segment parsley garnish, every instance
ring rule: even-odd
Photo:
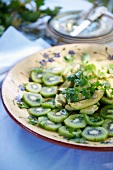
[[[23,101],[21,101],[17,103],[19,108],[21,109],[24,108],[28,109],[30,107]]]

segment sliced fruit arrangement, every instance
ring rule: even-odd
[[[28,114],[30,115],[28,118],[28,122],[49,131],[56,131],[59,135],[71,140],[75,141],[84,141],[84,140],[96,142],[103,141],[113,136],[113,84],[109,82],[113,77],[113,70],[109,70],[109,66],[105,67],[101,67],[86,61],[84,63],[83,58],[80,64],[79,62],[79,67],[76,67],[77,63],[76,62],[74,66],[74,61],[68,66],[64,67],[61,65],[54,67],[40,68],[34,68],[31,72],[29,77],[32,81],[25,85],[25,91],[23,94],[21,102],[18,106],[22,105],[20,108],[28,109]]]
[[[58,129],[58,133],[63,136],[69,138],[74,138],[76,136],[80,136],[82,132],[80,129],[73,129],[73,130],[66,126],[62,126]]]
[[[42,88],[41,84],[32,82],[28,83],[26,86],[26,90],[30,92],[37,93],[39,93],[41,90],[41,86]]]
[[[54,87],[42,87],[41,92],[40,92],[43,97],[51,97],[56,95],[57,91],[57,86],[52,86]]]
[[[37,94],[29,92],[25,92],[23,95],[23,99],[25,103],[26,102],[29,106],[33,107],[40,106],[42,102],[42,100],[43,100],[41,95],[39,94]]]
[[[72,114],[74,115],[70,115],[66,120],[65,118],[64,122],[67,127],[70,127],[74,129],[80,128],[84,128],[86,126],[86,122],[84,118],[84,115],[80,114]]]
[[[87,127],[83,130],[82,135],[82,136],[86,138],[87,140],[92,141],[98,142],[99,141],[105,141],[103,140],[107,139],[108,135],[108,132],[105,128],[101,127]]]
[[[50,113],[49,111],[47,115],[48,117],[51,121],[59,123],[63,122],[63,120],[64,120],[69,116],[68,112],[64,109],[61,110],[56,109],[52,110]]]
[[[33,116],[37,117],[47,115],[47,113],[52,109],[48,108],[39,107],[36,107],[28,109],[29,113]]]
[[[36,68],[32,70],[31,73],[31,79],[34,81],[32,82],[42,83],[43,71],[44,70],[40,68]]]
[[[53,86],[59,84],[63,82],[63,80],[62,76],[58,75],[55,75],[51,73],[48,73],[44,74],[44,75],[42,79],[43,83],[48,86]]]

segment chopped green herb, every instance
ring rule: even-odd
[[[29,107],[24,101],[20,101],[22,102],[17,103],[19,108],[21,109],[24,108],[28,109]]]

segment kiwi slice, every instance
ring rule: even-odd
[[[91,115],[92,114],[96,111],[98,110],[98,106],[97,105],[94,105],[90,106],[86,108],[80,110],[80,113],[85,114]]]
[[[42,87],[41,91],[40,92],[42,96],[47,97],[51,97],[56,95],[57,91],[57,86],[52,86],[54,87]]]
[[[47,73],[45,74],[44,74],[42,79],[44,84],[48,86],[53,86],[58,84],[62,82],[63,82],[63,78],[61,76],[50,74],[52,73]]]
[[[48,118],[52,121],[55,122],[60,123],[64,121],[62,120],[64,120],[69,116],[68,112],[64,109],[63,109],[59,111],[56,109],[53,110],[47,113]]]
[[[41,119],[43,120],[39,122],[39,126],[47,130],[52,131],[57,131],[58,129],[59,128],[63,125],[61,123],[57,123],[50,121],[52,120],[46,119]]]
[[[103,96],[100,101],[104,104],[109,104],[113,105],[113,99],[110,99],[104,96]]]
[[[73,129],[66,126],[62,126],[58,129],[58,133],[63,136],[69,138],[74,138],[76,136],[81,136],[79,135],[83,132],[79,129]]]
[[[106,119],[102,125],[108,132],[108,136],[112,137],[113,135],[113,120],[109,119]]]
[[[41,83],[42,83],[43,71],[41,68],[36,68],[32,70],[31,74],[31,78],[34,82]]]
[[[70,115],[66,120],[65,118],[64,122],[67,127],[70,127],[74,129],[79,128],[84,128],[86,126],[86,122],[84,118],[84,115],[82,114],[72,114],[74,115]]]
[[[87,140],[96,142],[101,141],[105,141],[103,140],[107,139],[108,135],[108,133],[106,129],[102,127],[87,127],[83,130],[82,135],[82,136],[86,138]]]
[[[94,126],[98,126],[103,124],[104,120],[103,118],[99,117],[95,118],[91,116],[91,117],[85,114],[84,113],[84,117],[87,123],[88,124]]]
[[[56,67],[51,67],[46,69],[45,71],[46,71],[53,74],[58,75],[62,73],[63,69],[61,66],[54,66]]]
[[[108,118],[109,120],[109,118],[112,119],[113,119],[113,105],[107,105],[103,107],[100,111],[100,115],[104,118]]]
[[[33,107],[40,106],[42,102],[42,100],[43,100],[41,95],[39,94],[37,94],[29,92],[25,92],[23,95],[23,99],[25,103],[26,103],[30,106]]]
[[[41,84],[36,83],[32,82],[28,83],[26,86],[26,90],[30,92],[36,93],[40,92],[41,88]]]
[[[42,104],[43,107],[52,108],[53,110],[56,106],[55,105],[55,100],[53,99],[49,99],[45,100]]]
[[[43,120],[47,120],[48,118],[46,115],[44,116],[39,116],[38,119],[38,123],[42,121]]]
[[[37,117],[47,115],[47,114],[51,109],[50,108],[36,107],[34,108],[27,109],[29,110],[27,111],[31,114],[30,115]]]

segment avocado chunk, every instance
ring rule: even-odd
[[[91,115],[96,111],[98,110],[98,106],[97,105],[94,105],[90,106],[86,108],[80,110],[80,113]]]
[[[69,103],[70,106],[76,110],[80,110],[88,107],[95,104],[101,99],[104,94],[104,91],[102,90],[96,90],[93,95],[92,95],[90,99],[86,99],[78,102]]]
[[[55,98],[55,103],[56,107],[61,107],[65,105],[66,103],[66,97],[62,94],[57,94]]]

